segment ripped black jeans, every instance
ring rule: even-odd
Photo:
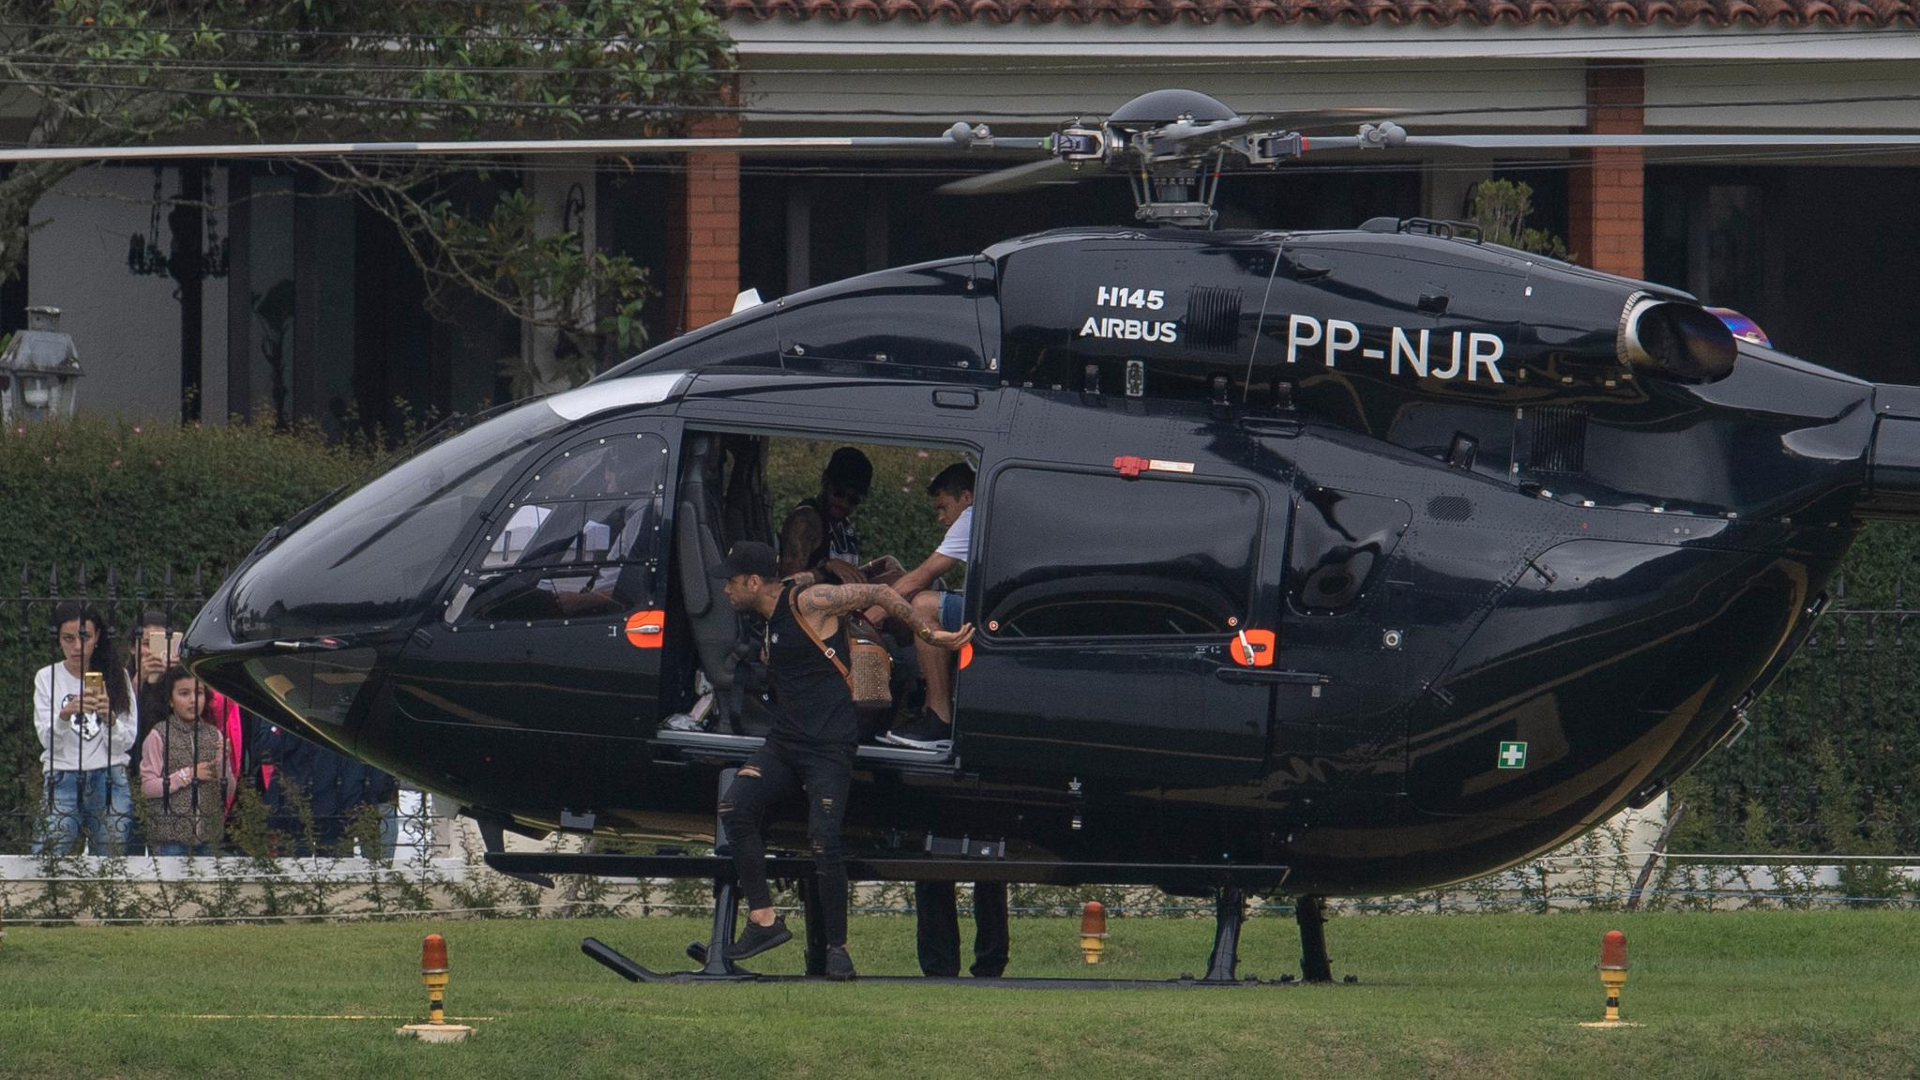
[[[804,786],[808,802],[808,826],[828,946],[847,943],[848,882],[841,836],[855,750],[854,744],[819,744],[795,742],[771,737],[748,758],[723,796],[720,807],[731,844],[738,879],[750,908],[761,909],[773,906],[766,873],[765,823],[770,810],[782,799]]]

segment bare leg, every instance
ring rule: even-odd
[[[953,653],[915,637],[915,647],[922,674],[926,681],[926,705],[944,722],[951,724],[953,680]],[[911,602],[917,614],[936,626],[940,625],[941,592],[926,590],[915,595]]]

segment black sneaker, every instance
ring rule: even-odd
[[[923,710],[915,719],[880,736],[881,740],[893,745],[912,749],[945,752],[952,748],[951,726],[930,710]]]
[[[726,958],[730,960],[740,960],[752,957],[777,947],[791,940],[792,935],[781,916],[777,916],[772,924],[764,926],[748,921],[746,928],[735,942],[725,949]]]
[[[855,969],[845,946],[830,946],[826,952],[825,975],[829,981],[848,981],[855,977]]]

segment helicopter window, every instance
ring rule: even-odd
[[[971,262],[893,271],[869,288],[830,292],[809,303],[792,304],[777,317],[780,346],[783,356],[932,367],[983,370],[980,334],[971,283]]]
[[[318,519],[291,534],[237,580],[229,609],[234,632],[241,641],[383,630],[416,615],[425,607],[427,587],[437,584],[442,561],[480,513],[489,494],[534,445],[566,422],[543,403],[535,402],[436,444],[341,501]]]
[[[637,557],[644,560],[649,554],[652,520],[651,495],[625,500],[521,505],[492,541],[482,559],[482,569],[543,566],[618,561]]]
[[[604,437],[584,446],[570,448],[548,462],[530,479],[520,502],[549,502],[557,499],[652,495],[663,478],[661,466],[667,448],[657,436],[631,434]]]
[[[1260,495],[1243,487],[1019,468],[1004,471],[994,483],[983,571],[989,575],[983,599],[991,634],[1008,637],[1161,637],[1228,633],[1246,617],[1252,596],[1262,516]]]
[[[1401,500],[1315,487],[1299,499],[1295,512],[1288,576],[1290,597],[1297,610],[1313,614],[1335,614],[1349,609],[1361,599],[1395,549],[1411,520],[1411,508]]]
[[[464,621],[529,620],[620,614],[649,600],[653,590],[653,571],[664,493],[664,442],[655,435],[607,437],[587,446],[571,448],[543,464],[522,489],[521,499],[497,531],[489,534],[479,561],[471,595],[448,618]]]

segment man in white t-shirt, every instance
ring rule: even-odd
[[[974,470],[962,461],[942,470],[928,485],[936,517],[948,530],[933,554],[894,583],[893,588],[912,603],[917,614],[943,628],[956,628],[962,623],[962,592],[944,590],[940,583],[949,570],[966,565],[969,556],[973,498]],[[941,750],[951,749],[951,730],[954,652],[918,639],[915,644],[921,672],[926,681],[926,708],[914,719],[880,736],[882,741],[914,749]]]

